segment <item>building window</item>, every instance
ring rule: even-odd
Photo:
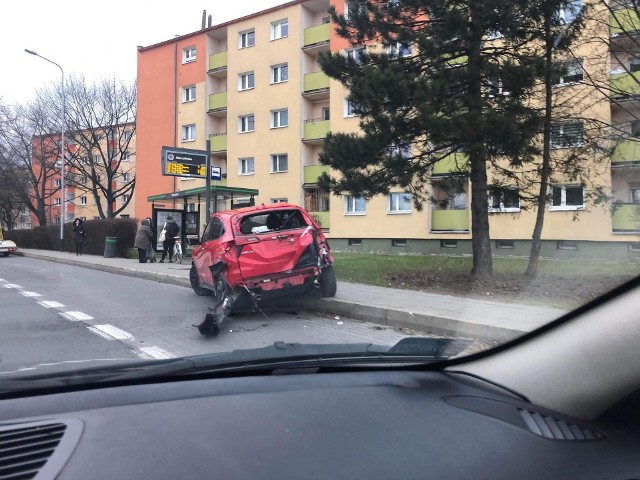
[[[271,111],[271,128],[279,128],[288,126],[288,109],[283,109],[281,110],[277,110]]]
[[[346,98],[345,97],[344,104],[344,117],[352,117],[356,116],[355,109],[355,104],[350,99]]]
[[[88,177],[85,175],[81,175],[78,180],[79,184],[83,185],[87,185],[86,184],[88,180]]]
[[[350,49],[347,50],[347,57],[353,60],[358,65],[363,63],[366,55],[366,47],[362,46],[364,47],[358,47]]]
[[[87,198],[86,196],[82,196],[81,198],[80,196],[80,204],[83,205],[87,205]]]
[[[183,87],[183,102],[192,102],[196,100],[196,87],[194,86]]]
[[[123,137],[126,142],[132,138],[132,131],[130,130],[125,130],[123,133]]]
[[[330,108],[328,107],[323,107],[322,110],[321,117],[323,121],[331,120],[330,119]]]
[[[271,67],[271,83],[273,84],[285,82],[288,80],[288,64],[284,64],[276,65]]]
[[[248,157],[246,158],[238,158],[238,175],[252,175],[255,173],[254,168],[254,157]]]
[[[120,218],[126,219],[130,218],[130,215],[126,214],[124,214],[120,216],[122,217]]]
[[[86,157],[81,157],[80,160],[81,165],[88,165],[89,162],[88,157],[84,156]]]
[[[504,88],[502,80],[498,78],[487,79],[487,92],[489,98],[493,98],[501,96],[507,96],[511,93],[505,88]]]
[[[330,195],[328,191],[315,187],[317,188],[304,188],[304,208],[310,212],[328,212],[330,208]]]
[[[457,245],[457,240],[446,240],[444,239],[440,241],[440,247],[443,248],[457,248],[458,244]]]
[[[411,56],[411,45],[402,42],[398,42],[395,44],[390,46],[389,50],[389,54],[394,57],[400,58],[407,57]]]
[[[285,20],[280,20],[271,24],[271,40],[275,40],[283,38],[288,37],[288,19],[283,19]]]
[[[96,164],[100,164],[101,162],[101,155],[97,154],[95,155],[93,155],[93,163]]]
[[[61,203],[61,199],[59,198],[55,198],[54,201],[54,205],[59,206]]]
[[[362,215],[366,214],[366,199],[363,197],[358,197],[350,195],[345,197],[345,214],[350,215]]]
[[[348,240],[348,245],[351,246],[362,246],[362,239],[358,238],[351,238],[349,239]]]
[[[388,213],[411,213],[411,204],[412,198],[411,194],[407,193],[390,193],[388,199]]]
[[[240,116],[238,120],[238,132],[241,133],[253,132],[255,130],[255,126],[254,115],[250,114],[251,115]]]
[[[407,240],[405,239],[392,239],[391,242],[392,247],[407,247]]]
[[[399,157],[403,160],[410,160],[413,156],[412,146],[408,144],[399,143],[401,144],[394,144],[389,147],[388,151],[389,155],[395,157]]]
[[[196,48],[195,46],[191,46],[183,49],[182,62],[184,64],[188,63],[193,62],[196,60]]]
[[[571,148],[583,146],[583,122],[574,122],[576,123],[556,124],[551,126],[551,148],[557,149],[562,148]]]
[[[578,243],[579,242],[575,241],[562,240],[557,242],[557,249],[560,250],[578,250]]]
[[[124,151],[121,156],[121,160],[125,162],[129,162],[131,159],[131,152],[127,151]]]
[[[630,202],[633,204],[640,204],[640,188],[630,188],[629,190],[629,194]]]
[[[366,10],[366,0],[346,0],[344,7],[344,18],[348,19],[353,16],[357,13],[360,12],[364,13]]]
[[[93,219],[96,220],[100,220],[100,216],[94,216]]]
[[[248,72],[238,75],[238,90],[241,91],[255,88],[255,83],[254,72]]]
[[[631,252],[640,252],[640,242],[633,242],[628,245],[628,251]]]
[[[496,240],[495,244],[497,249],[514,249],[516,243],[512,240]]]
[[[131,178],[130,173],[123,173],[123,181],[126,182],[130,182],[131,180]]]
[[[61,187],[61,179],[55,179],[54,182],[55,187]]]
[[[251,47],[255,45],[255,31],[256,30],[252,29],[239,33],[239,43],[238,48],[241,49]]]
[[[122,200],[123,204],[128,202],[130,199],[130,195],[126,194],[123,194],[122,196]]]
[[[576,210],[584,208],[584,189],[582,185],[557,185],[552,187],[552,203],[549,210]]]
[[[280,173],[288,171],[288,154],[272,154],[270,157],[270,173]]]
[[[288,203],[288,199],[286,198],[272,198],[271,201],[272,204],[283,203]]]
[[[576,83],[583,80],[583,59],[574,59],[569,61],[564,62],[554,65],[554,70],[552,82],[555,86],[558,86]]]
[[[196,139],[196,125],[194,124],[189,124],[191,125],[186,125],[182,127],[182,140],[183,142],[190,141],[195,141]]]
[[[494,212],[520,212],[520,202],[519,191],[517,188],[503,187],[492,187],[489,191],[489,211]]]
[[[567,24],[573,22],[580,12],[581,12],[583,3],[582,0],[573,0],[564,8],[560,9],[559,13],[559,17],[562,22]]]

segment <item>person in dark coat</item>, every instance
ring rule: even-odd
[[[78,218],[74,220],[73,233],[76,250],[76,255],[82,255],[83,245],[84,240],[87,235],[83,225],[83,220]]]
[[[134,243],[134,247],[138,249],[139,257],[139,263],[146,263],[147,257],[147,250],[152,246],[153,233],[149,225],[149,221],[147,219],[143,219],[137,231]]]
[[[163,243],[163,252],[162,257],[159,263],[163,263],[168,252],[169,255],[169,262],[173,263],[173,250],[175,243],[176,238],[177,238],[180,231],[180,228],[175,221],[172,216],[168,216],[166,222],[164,226],[165,232],[165,240]]]
[[[152,240],[147,251],[147,258],[151,264],[156,262],[156,254],[153,243],[153,238]],[[149,216],[145,219],[149,222],[149,226],[153,233],[153,225],[152,220]]]

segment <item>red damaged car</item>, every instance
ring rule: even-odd
[[[202,334],[216,334],[238,299],[247,295],[255,301],[272,297],[300,293],[317,288],[322,297],[333,297],[336,292],[336,280],[328,243],[320,227],[304,209],[291,204],[280,203],[225,211],[214,214],[206,226],[199,245],[194,248],[190,279],[194,291],[199,295],[211,295],[215,297],[215,305],[199,328]]]

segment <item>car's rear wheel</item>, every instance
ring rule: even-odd
[[[332,264],[323,269],[320,278],[321,293],[322,297],[335,297],[337,290],[337,283],[334,270]]]
[[[201,287],[197,270],[195,266],[196,265],[192,265],[189,275],[191,287],[198,296],[212,296],[213,292],[205,288]]]
[[[10,253],[11,252],[3,252],[3,254],[2,252],[3,256],[8,257]]]

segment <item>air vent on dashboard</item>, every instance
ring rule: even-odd
[[[540,436],[554,440],[581,441],[599,440],[605,437],[602,434],[587,427],[581,426],[534,411],[518,408],[520,414],[531,432]]]

